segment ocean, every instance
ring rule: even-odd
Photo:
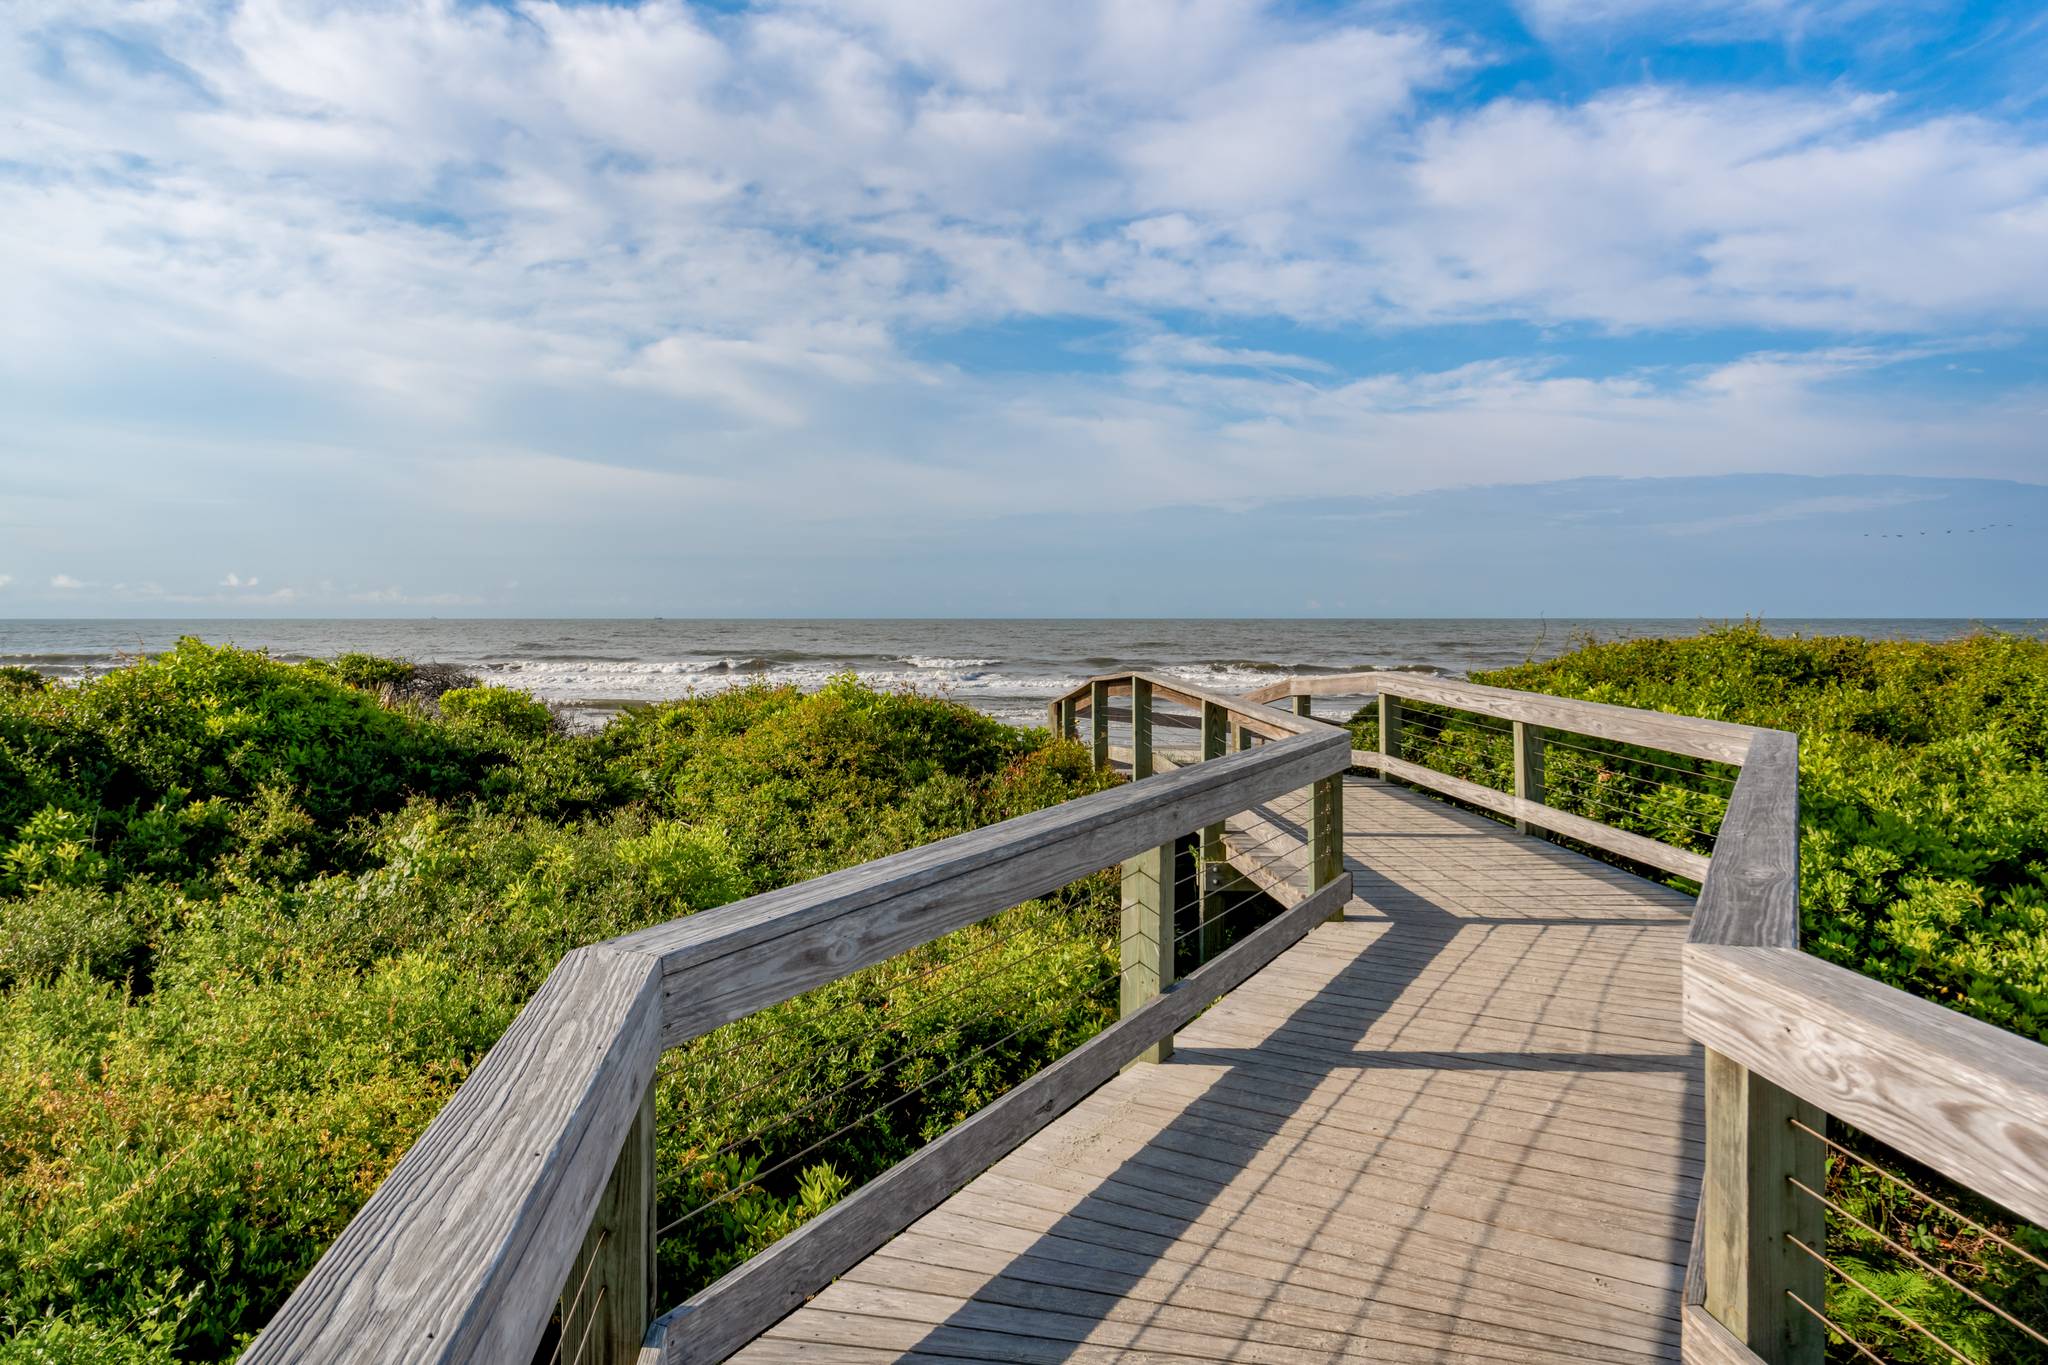
[[[875,686],[911,688],[947,696],[1011,722],[1042,721],[1046,701],[1091,675],[1117,667],[1138,667],[1231,693],[1250,689],[1279,676],[1389,667],[1454,675],[1558,655],[1583,640],[1695,634],[1707,624],[1695,619],[1356,619],[1258,620],[589,620],[442,619],[382,620],[0,620],[0,664],[30,667],[65,680],[90,676],[167,648],[183,635],[264,650],[292,661],[353,651],[458,665],[488,682],[512,686],[563,706],[584,725],[597,724],[624,705],[700,694],[757,678],[811,688],[849,671]],[[2042,621],[1942,619],[1771,620],[1766,627],[1777,634],[1848,634],[1874,638],[1941,640],[1984,627],[2040,636]]]

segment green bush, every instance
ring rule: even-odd
[[[500,687],[438,688],[452,675],[361,655],[305,666],[185,640],[166,655],[73,687],[0,686],[0,1363],[229,1359],[266,1320],[563,954],[579,946],[1102,787],[1085,754],[925,697],[876,693],[844,679],[815,695],[761,686],[636,713],[597,736],[562,735],[546,707]],[[688,1153],[733,1145],[772,1100],[801,1109],[794,1086],[861,1084],[715,1165],[742,1193],[662,1245],[670,1271],[690,1283],[801,1222],[1106,1018],[1082,982],[1113,948],[1113,887],[1030,907],[738,1025],[788,1024],[803,1041],[765,1049],[737,1072],[688,1049],[671,1056],[660,1078],[666,1208],[681,1210],[708,1178]],[[748,1104],[709,1104],[738,1075],[760,1080],[798,1060]],[[861,1099],[894,1101],[885,1121],[832,1137]],[[973,970],[1011,969],[948,996],[949,964],[978,952]],[[953,1075],[945,1058],[961,1047],[986,1051]],[[813,1158],[771,1170],[813,1143]]]
[[[1805,951],[2035,1040],[2048,1041],[2048,643],[1990,633],[1942,644],[1774,637],[1746,624],[1687,639],[1591,643],[1557,660],[1476,675],[1482,682],[1797,731],[1800,736],[1802,944]],[[2037,1326],[2048,1325],[2048,1275],[1852,1162],[1830,1158],[1830,1196],[1859,1218]],[[1982,1362],[2041,1358],[2035,1346],[1983,1308],[1835,1215],[1828,1234],[1833,1255],[1874,1289]],[[1714,830],[1727,788],[1693,763],[1693,778],[1649,768],[1644,750],[1616,750],[1599,768],[1620,792],[1624,826],[1706,851],[1711,840],[1679,827]],[[1948,1362],[1954,1359],[1850,1285],[1832,1280],[1828,1313],[1893,1362]],[[1838,1136],[2044,1256],[2048,1236],[1844,1129]],[[1587,799],[1583,774],[1565,792]],[[1547,760],[1546,777],[1557,791],[1557,769]]]

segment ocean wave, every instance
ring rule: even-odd
[[[915,668],[927,670],[955,671],[987,668],[1003,663],[999,658],[957,658],[942,656],[907,655],[895,658],[893,662],[907,664]]]

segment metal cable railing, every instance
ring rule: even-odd
[[[1962,1192],[1942,1200],[1891,1168],[1898,1158],[1879,1161],[1795,1117],[1789,1125],[1828,1150],[1829,1177],[1822,1189],[1791,1175],[1787,1185],[1826,1214],[1825,1249],[1787,1233],[1787,1242],[1822,1266],[1830,1276],[1825,1304],[1816,1305],[1788,1289],[1787,1296],[1819,1322],[1839,1349],[1882,1365],[1916,1365],[1928,1359],[1978,1365],[2021,1359],[2048,1359],[2048,1283],[2048,1261],[1989,1225],[1990,1215],[1971,1217],[1954,1206],[1970,1198]],[[1993,1295],[2001,1289],[2028,1297],[2045,1322],[2031,1322]],[[1929,1226],[1930,1208],[1954,1226],[1938,1230]],[[1917,1236],[1923,1243],[1918,1250],[1908,1242]],[[2048,1241],[2037,1228],[2029,1233]],[[1877,1177],[1874,1188],[1863,1177]]]

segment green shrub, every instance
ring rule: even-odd
[[[513,742],[538,740],[551,734],[558,728],[554,714],[545,704],[518,690],[491,684],[447,690],[438,698],[442,716],[454,729],[480,733],[500,740]]]
[[[598,736],[562,735],[545,707],[499,687],[440,688],[455,675],[362,656],[305,666],[185,640],[165,655],[73,688],[0,687],[0,1362],[226,1360],[266,1320],[563,954],[570,949],[1101,787],[1086,755],[929,698],[872,692],[845,679],[813,696],[765,686],[638,712]],[[941,1000],[944,963],[992,940],[985,926],[774,1012],[823,1050],[765,1052],[747,1076],[800,1059],[822,1080],[880,1067],[872,1086],[917,1085],[883,1126],[830,1141],[662,1249],[673,1272],[698,1276],[799,1223],[1107,1017],[1073,978],[1114,946],[1101,917],[1114,888],[1010,915],[1019,936],[983,958],[1038,945],[1010,980]],[[757,1108],[704,1106],[722,1074],[685,1050],[663,1070],[664,1146],[671,1206],[687,1196],[679,1163],[691,1144],[729,1144]],[[938,1083],[947,1049],[992,1036],[977,1009],[1030,1010],[1029,1028]],[[752,1156],[753,1174],[829,1134],[845,1109],[822,1105]],[[853,1047],[879,1008],[913,1024]],[[758,1094],[788,1099],[796,1072]]]
[[[2036,1040],[2048,1041],[2048,643],[1988,633],[1944,644],[1774,637],[1749,624],[1709,631],[1694,639],[1590,643],[1559,660],[1477,675],[1494,684],[1792,730],[1800,734],[1802,947],[1810,953]],[[1830,1158],[1829,1193],[1844,1208],[2036,1325],[2048,1324],[2048,1275],[1851,1162]],[[2038,1358],[2034,1343],[1837,1215],[1829,1218],[1832,1255],[1872,1288],[1981,1362]],[[1712,844],[1675,827],[1715,828],[1727,785],[1691,780],[1659,810],[1646,808],[1654,779],[1672,781],[1625,753],[1601,769],[1622,791],[1625,826],[1706,851]],[[1955,1359],[1838,1278],[1829,1286],[1828,1313],[1899,1365]],[[2048,1233],[2029,1227],[1846,1129],[1837,1135],[2039,1253],[2048,1253]]]

